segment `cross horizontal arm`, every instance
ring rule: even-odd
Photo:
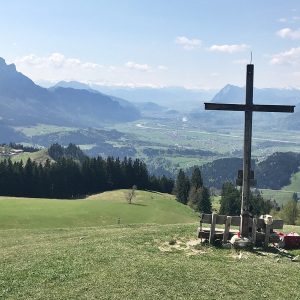
[[[296,106],[282,105],[260,105],[252,104],[254,105],[238,104],[234,104],[214,103],[204,103],[205,105],[205,110],[215,110],[236,111],[248,111],[269,112],[276,112],[293,113],[294,111],[294,107]]]

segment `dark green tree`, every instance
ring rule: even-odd
[[[185,175],[185,173],[181,168],[178,173],[175,185],[175,192],[174,190],[177,199],[180,203],[187,204],[190,186],[189,178]]]
[[[199,168],[200,167],[195,167],[192,173],[190,184],[192,188],[193,187],[197,189],[201,188],[203,186],[203,182],[201,172]]]
[[[212,206],[210,196],[209,189],[205,187],[202,187],[202,201],[200,203],[200,211],[203,213],[211,213],[212,211]]]
[[[294,192],[292,196],[292,199],[296,202],[297,202],[299,198],[298,199],[298,195],[297,192]]]
[[[295,225],[296,223],[299,211],[297,203],[293,200],[289,200],[284,206],[281,214],[282,214],[284,220],[287,224],[291,225]]]
[[[203,186],[199,188],[191,187],[189,194],[188,203],[188,205],[196,211],[198,211],[204,213],[211,213],[212,211],[212,206],[210,198],[210,194],[208,188],[207,188]]]
[[[222,187],[220,205],[220,209],[219,213],[221,214],[228,215],[240,215],[241,203],[241,195],[240,193],[234,185],[230,182],[225,182]]]

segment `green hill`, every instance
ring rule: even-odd
[[[285,255],[270,252],[266,254],[259,251],[237,253],[229,249],[222,249],[200,244],[196,236],[198,216],[192,210],[176,201],[172,195],[151,192],[137,191],[137,195],[132,204],[126,203],[125,196],[128,190],[117,190],[96,195],[80,200],[56,200],[0,197],[0,299],[9,299],[150,299],[218,299],[221,294],[223,299],[235,299],[237,294],[246,299],[272,298],[277,299],[298,299],[299,291],[298,279],[300,275],[299,265]],[[300,232],[299,227],[290,226],[284,230]],[[286,282],[282,281],[282,275],[289,280],[289,288],[286,290]],[[299,250],[294,250],[291,255],[300,255]],[[257,288],[258,283],[262,288]]]
[[[88,227],[118,224],[149,223],[164,224],[187,223],[196,222],[198,219],[197,214],[193,212],[190,208],[177,202],[172,195],[153,192],[137,191],[136,196],[131,205],[126,202],[126,194],[129,190],[118,190],[95,195],[79,200],[64,200],[4,197],[0,197],[0,229],[23,228],[55,228],[78,227]]]

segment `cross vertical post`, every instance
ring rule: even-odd
[[[205,110],[239,111],[245,111],[244,143],[243,174],[242,185],[241,221],[240,226],[240,230],[242,237],[249,237],[250,235],[249,229],[252,223],[250,216],[250,187],[254,180],[251,170],[251,153],[252,131],[252,116],[253,112],[268,112],[293,113],[295,106],[293,105],[265,105],[253,104],[253,88],[254,68],[253,64],[247,65],[246,86],[246,104],[206,103],[204,103],[205,107]]]
[[[243,171],[242,199],[241,206],[241,217],[240,232],[243,237],[248,237],[249,233],[249,228],[250,216],[249,212],[250,192],[250,184],[251,162],[251,158],[252,124],[252,110],[245,110],[244,141],[244,148]],[[246,81],[246,105],[253,106],[253,86],[254,68],[254,64],[247,64]]]

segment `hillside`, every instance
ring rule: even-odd
[[[257,163],[254,159],[252,162],[252,167],[254,170],[258,188],[269,189],[280,189],[290,184],[291,180],[298,182],[297,176],[293,180],[293,175],[297,172],[300,165],[300,154],[291,152],[281,153],[283,152],[276,152],[269,156],[264,160]],[[220,189],[225,181],[236,182],[237,171],[242,169],[242,158],[232,158],[224,158],[215,160],[212,162],[205,164],[200,167],[206,186],[213,187]],[[293,183],[293,189],[297,184],[298,183]],[[190,173],[192,169],[188,169],[188,173]]]
[[[295,192],[300,193],[300,171],[297,171],[299,172],[293,174],[291,178],[291,183],[283,188],[283,189],[287,191],[291,191]]]
[[[37,85],[30,79],[21,73],[17,71],[14,64],[7,65],[4,59],[0,57],[0,99],[1,123],[8,125],[33,125],[39,123],[58,125],[71,126],[76,125],[77,127],[98,126],[111,122],[123,122],[137,120],[140,116],[139,111],[131,105],[124,105],[112,97],[96,92],[92,91],[61,87],[46,89]],[[123,103],[127,103],[124,99]]]
[[[19,161],[23,161],[24,164],[28,159],[29,158],[33,161],[44,164],[48,158],[51,162],[52,160],[52,159],[49,155],[47,149],[42,149],[36,152],[24,152],[20,154],[16,155],[15,155],[12,157],[11,158],[12,162]]]
[[[190,208],[177,202],[174,197],[168,194],[164,194],[152,192],[138,191],[136,197],[131,205],[127,203],[126,198],[127,190],[116,190],[118,191],[107,192],[92,196],[79,200],[57,200],[25,198],[0,197],[0,229],[59,228],[82,227],[103,226],[117,224],[119,218],[121,224],[145,223],[166,224],[187,223],[196,222],[198,219],[197,214],[193,212]]]

